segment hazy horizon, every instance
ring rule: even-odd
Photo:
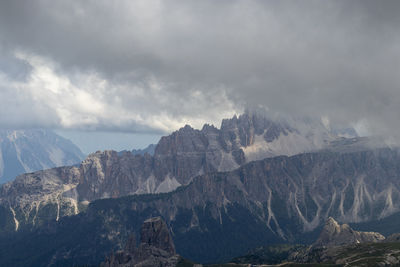
[[[103,132],[68,130],[55,130],[56,133],[68,139],[78,146],[84,154],[88,154],[93,153],[97,151],[110,150],[120,151],[125,150],[142,149],[146,148],[149,144],[155,144],[158,142],[162,135],[139,134],[135,133],[125,133],[107,132]]]

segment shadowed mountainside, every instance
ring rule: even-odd
[[[105,199],[92,202],[84,213],[47,223],[32,232],[21,233],[4,243],[19,249],[11,251],[3,246],[0,250],[5,252],[0,257],[5,263],[14,255],[30,253],[41,255],[43,263],[53,259],[59,266],[94,262],[102,259],[104,253],[123,246],[130,232],[137,232],[142,221],[152,216],[162,216],[171,228],[176,245],[177,252],[184,257],[199,262],[224,261],[244,253],[249,249],[262,245],[287,242],[296,243],[314,241],[322,225],[329,216],[336,218],[341,222],[367,222],[393,216],[399,212],[400,182],[400,156],[398,150],[381,149],[373,151],[365,151],[348,153],[322,152],[301,154],[289,157],[283,156],[251,162],[234,171],[210,173],[197,177],[188,185],[169,193],[150,195],[131,196],[117,199]],[[51,246],[44,242],[37,246],[38,240],[51,240]],[[2,216],[8,215],[8,220],[12,222],[12,214],[4,212]],[[72,225],[81,225],[79,231]],[[29,249],[24,250],[29,243]]]

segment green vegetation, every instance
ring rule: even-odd
[[[400,258],[400,243],[370,243],[368,244],[360,244],[346,247],[342,248],[339,252],[335,257],[337,262],[339,261],[346,264],[348,266],[361,266],[359,265],[368,266],[375,266],[379,264],[385,262],[385,257],[390,256],[396,258]]]
[[[192,262],[186,259],[182,258],[181,257],[176,266],[177,267],[193,267],[195,263]]]
[[[233,259],[232,262],[236,263],[259,264],[277,264],[285,261],[292,252],[296,251],[305,247],[304,245],[296,245],[285,244],[281,245],[276,245],[264,247],[260,247],[249,252],[247,255],[239,257]]]

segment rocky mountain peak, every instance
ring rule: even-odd
[[[174,132],[169,136],[165,136],[161,138],[155,150],[155,155],[159,156],[179,153],[184,152],[194,152],[199,150],[204,151],[206,144],[206,139],[204,135],[201,131],[193,129],[191,126],[187,125],[186,126]]]
[[[317,240],[313,245],[315,247],[325,247],[338,246],[356,243],[379,242],[385,240],[385,237],[379,233],[375,232],[366,232],[356,231],[351,228],[348,224],[344,224],[340,225],[334,218],[330,217],[326,221],[323,229],[320,234],[319,238]]]
[[[84,156],[77,146],[70,141],[58,135],[54,132],[50,130],[35,129],[25,130],[0,129],[0,184],[12,180],[19,174],[56,167],[76,164],[80,162]]]
[[[141,242],[160,249],[164,250],[172,255],[176,254],[174,244],[167,225],[161,217],[155,217],[146,220],[143,224],[141,230]]]
[[[161,217],[155,217],[145,220],[141,228],[141,241],[138,247],[136,247],[136,240],[133,235],[129,238],[124,250],[112,254],[99,266],[104,267],[116,267],[139,266],[150,266],[171,267],[176,266],[180,258],[180,256],[176,254],[174,244],[167,225]]]
[[[193,128],[188,124],[187,124],[180,130],[185,131],[191,131],[195,129]]]
[[[220,131],[220,130],[213,125],[208,124],[204,124],[201,130],[201,132],[205,134],[207,136],[213,135],[218,136]]]
[[[326,220],[323,230],[330,235],[336,234],[341,232],[341,227],[337,221],[334,218],[330,217]]]

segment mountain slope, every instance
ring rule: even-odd
[[[0,130],[0,183],[2,183],[13,180],[16,176],[24,173],[56,167],[77,164],[82,160],[83,156],[82,152],[70,141],[60,136],[49,130]]]
[[[289,157],[282,156],[251,162],[234,171],[210,173],[197,177],[188,185],[169,193],[148,195],[131,196],[123,198],[98,200],[91,203],[85,212],[75,216],[60,218],[59,222],[47,222],[32,232],[19,232],[16,238],[2,243],[17,249],[11,253],[7,247],[0,247],[0,251],[4,251],[0,258],[5,261],[29,245],[31,253],[39,253],[35,248],[46,254],[42,259],[44,263],[52,257],[59,266],[92,262],[94,255],[99,255],[123,245],[129,233],[137,231],[142,221],[149,217],[162,216],[171,227],[178,253],[184,257],[199,262],[224,261],[238,255],[242,255],[251,248],[263,245],[286,242],[313,242],[322,225],[330,215],[341,222],[364,222],[387,217],[400,211],[400,153],[396,150],[380,149],[373,151],[366,151],[346,153],[320,152],[301,154]],[[1,226],[2,228],[11,227],[13,219],[11,211],[3,210],[2,216],[9,223]],[[74,225],[80,225],[86,230],[74,229]]]

